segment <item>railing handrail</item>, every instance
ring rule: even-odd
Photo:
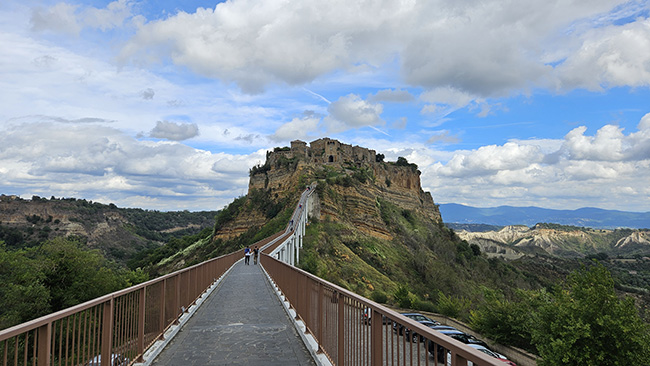
[[[50,322],[55,321],[70,315],[87,309],[105,302],[110,299],[145,288],[169,278],[177,276],[182,273],[190,271],[200,266],[244,251],[240,250],[217,257],[205,261],[155,278],[142,283],[131,286],[96,298],[40,317],[2,330],[0,330],[0,341],[16,335],[16,330],[23,329],[20,333],[34,329]]]

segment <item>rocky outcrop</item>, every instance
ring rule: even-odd
[[[109,258],[122,263],[135,253],[145,248],[158,246],[170,236],[170,232],[179,232],[179,236],[199,232],[201,228],[210,227],[214,224],[214,212],[204,214],[184,212],[180,213],[168,212],[164,213],[137,209],[123,209],[111,204],[107,205],[82,199],[66,198],[54,198],[48,199],[35,196],[30,200],[14,196],[0,195],[0,225],[5,236],[0,237],[10,247],[32,246],[44,241],[60,237],[76,237],[89,248],[99,249]]]
[[[362,232],[383,239],[392,239],[392,235],[381,218],[379,203],[379,199],[389,202],[403,209],[415,211],[421,216],[438,223],[442,221],[438,207],[434,202],[430,193],[422,190],[420,180],[420,173],[414,164],[408,164],[405,160],[400,164],[383,161],[383,155],[377,155],[375,151],[361,147],[348,145],[328,138],[312,141],[309,145],[302,141],[293,141],[290,148],[278,148],[268,153],[265,164],[251,169],[249,188],[249,197],[254,190],[266,190],[275,201],[294,194],[313,181],[319,181],[327,186],[330,194],[320,198],[316,217],[335,221],[344,219],[352,223]],[[223,229],[232,230],[234,224],[228,224]],[[224,235],[220,229],[216,237]]]
[[[498,231],[478,232],[470,232],[463,230],[458,232],[459,237],[469,243],[481,246],[486,253],[490,247],[505,248],[521,253],[530,253],[542,249],[546,254],[564,256],[582,256],[602,252],[613,254],[629,254],[636,250],[646,250],[650,244],[650,233],[646,230],[597,230],[585,228],[567,227],[549,228],[542,225],[537,225],[531,229],[525,226],[507,226]],[[498,252],[499,249],[490,249]]]

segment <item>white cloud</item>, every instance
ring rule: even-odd
[[[79,34],[83,27],[87,27],[97,29],[104,31],[118,27],[122,25],[126,19],[131,17],[131,2],[127,0],[118,0],[110,3],[103,9],[92,7],[82,7],[78,5],[73,5],[63,2],[58,3],[48,8],[39,6],[32,9],[31,20],[32,30],[39,32],[46,31],[75,35]]]
[[[527,145],[519,145],[509,142],[501,146],[491,145],[481,147],[478,149],[469,153],[460,153],[454,156],[445,166],[440,168],[438,172],[443,175],[455,177],[466,177],[486,175],[491,175],[503,170],[515,170],[524,168],[533,163],[538,163],[542,161],[543,157],[538,147]]]
[[[293,120],[279,127],[274,134],[270,136],[270,139],[277,142],[284,142],[298,139],[303,140],[308,140],[312,133],[316,131],[321,120],[321,116],[311,111],[307,111],[302,116],[294,118]]]
[[[92,7],[85,9],[82,15],[83,22],[90,27],[104,30],[112,29],[121,26],[127,18],[132,17],[131,10],[132,5],[130,0],[118,0],[110,3],[103,9]]]
[[[215,154],[173,142],[138,141],[115,129],[94,124],[68,124],[44,122],[35,124],[22,124],[10,127],[0,137],[0,164],[3,168],[0,190],[7,194],[76,197],[94,199],[98,196],[111,197],[110,201],[119,205],[131,207],[138,206],[131,199],[141,200],[143,196],[158,200],[154,208],[168,210],[185,209],[187,205],[195,209],[217,209],[228,203],[233,197],[246,192],[248,181],[248,169],[264,156],[263,151],[247,155]],[[209,200],[213,202],[211,206],[204,204]]]
[[[447,161],[437,161],[422,168],[423,188],[431,190],[433,196],[446,202],[463,203],[483,207],[503,205],[525,206],[532,205],[553,208],[577,208],[585,206],[585,202],[597,207],[646,211],[650,201],[648,182],[650,178],[650,151],[649,114],[643,117],[638,126],[638,131],[627,134],[619,127],[606,124],[592,136],[585,135],[586,127],[580,127],[568,132],[563,140],[514,140],[500,146],[492,145],[469,151],[458,151]]]
[[[456,143],[460,141],[460,139],[456,136],[451,135],[449,130],[440,130],[442,131],[437,131],[431,135],[431,136],[427,141],[427,143],[431,144],[440,142],[445,143]]]
[[[646,87],[650,85],[650,19],[642,19],[632,23],[618,26],[614,25],[590,30],[582,36],[579,48],[572,52],[561,65],[557,67],[559,86],[563,89],[585,88],[592,90],[599,90],[621,86]]]
[[[364,100],[359,96],[355,94],[351,94],[342,97],[331,103],[328,108],[329,115],[325,117],[323,122],[330,133],[335,133],[345,131],[349,129],[358,128],[368,126],[377,126],[384,125],[385,121],[381,119],[380,115],[383,111],[383,106],[380,104],[374,104]]]
[[[50,31],[62,33],[66,33],[75,35],[79,33],[81,29],[81,26],[78,22],[75,13],[78,6],[61,2],[49,8],[37,7],[33,9],[31,19],[32,29],[35,31]]]
[[[195,137],[199,135],[199,127],[194,123],[177,123],[169,121],[158,121],[155,126],[150,132],[150,136],[156,138],[161,138],[176,141],[181,141]]]
[[[370,95],[367,99],[372,102],[395,102],[399,103],[410,102],[415,100],[415,96],[406,90],[398,89],[385,89],[377,91],[374,95]]]

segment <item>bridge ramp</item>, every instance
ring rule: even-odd
[[[245,265],[243,261],[237,262],[220,285],[207,299],[159,355],[151,364],[157,366],[262,365],[267,366],[316,365],[312,357],[259,266],[254,264],[252,258],[250,265]]]

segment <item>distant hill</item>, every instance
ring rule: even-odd
[[[533,226],[538,223],[554,223],[558,224],[601,229],[630,228],[650,228],[650,212],[641,213],[593,208],[583,208],[575,210],[558,210],[535,207],[523,207],[503,206],[488,208],[480,208],[456,204],[440,204],[439,207],[444,223],[473,224],[481,224],[498,226],[519,225]]]
[[[68,198],[43,198],[36,196],[29,200],[14,196],[0,195],[0,240],[10,249],[26,248],[36,246],[44,241],[59,237],[74,237],[85,243],[88,248],[100,249],[107,258],[123,264],[138,252],[148,248],[156,248],[172,239],[196,234],[207,228],[212,229],[217,211],[190,212],[186,211],[163,212],[139,209],[119,208],[113,204],[106,205],[82,199]]]

